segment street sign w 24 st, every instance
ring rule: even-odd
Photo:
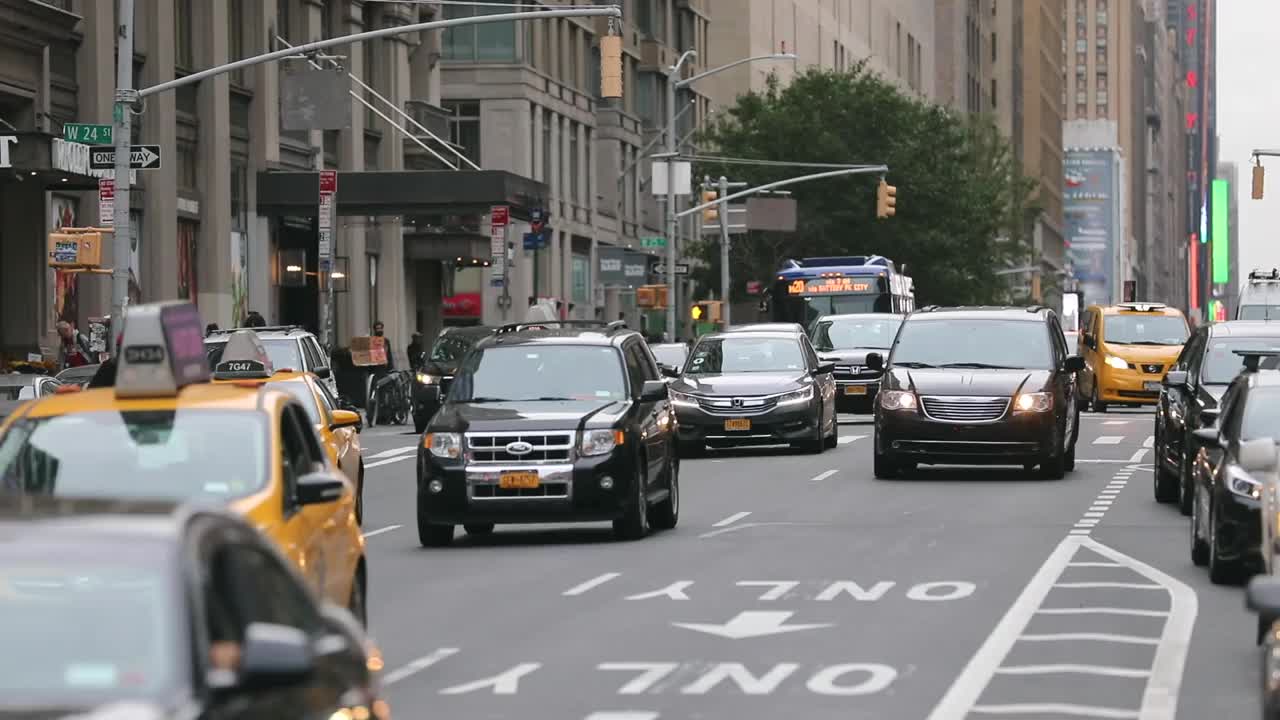
[[[130,168],[135,169],[159,169],[161,165],[161,149],[159,145],[132,145],[130,156]],[[115,147],[110,145],[95,145],[90,147],[90,168],[97,170],[108,170],[114,168],[115,156]]]
[[[111,125],[98,124],[68,123],[63,125],[63,137],[65,141],[86,144],[109,144],[113,142],[113,130]]]

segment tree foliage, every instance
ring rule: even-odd
[[[880,254],[893,260],[915,279],[917,303],[986,303],[1006,300],[1007,282],[995,272],[1026,257],[1025,218],[1034,211],[1030,203],[1031,182],[1024,178],[1007,142],[989,120],[964,115],[904,94],[895,86],[859,65],[845,72],[811,68],[784,88],[772,77],[766,91],[744,95],[703,136],[702,148],[716,156],[810,163],[886,164],[886,182],[897,187],[896,216],[881,221],[875,218],[877,175],[867,174],[813,181],[789,187],[798,203],[797,230],[793,233],[754,232],[734,237],[731,260],[736,300],[749,279],[767,283],[785,257]],[[750,182],[751,186],[823,170],[701,162],[694,175]],[[696,242],[690,253],[707,264],[694,276],[705,288],[719,288],[719,247],[710,240]]]

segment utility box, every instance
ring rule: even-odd
[[[103,242],[103,232],[95,228],[63,228],[48,235],[48,247],[49,255],[48,266],[58,268],[100,268]]]

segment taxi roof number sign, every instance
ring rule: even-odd
[[[204,350],[200,316],[195,306],[187,302],[175,301],[134,306],[126,312],[114,393],[121,397],[153,397],[174,395],[186,385],[209,380],[208,360]]]
[[[220,361],[213,372],[216,379],[270,378],[274,373],[274,367],[257,333],[251,330],[244,329],[234,332],[225,345]]]

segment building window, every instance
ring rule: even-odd
[[[198,162],[195,144],[180,142],[177,147],[177,180],[179,187],[190,190],[195,190],[198,185]]]
[[[178,219],[177,225],[178,279],[178,286],[177,291],[178,299],[188,300],[194,304],[198,298],[197,238],[198,224],[192,220]]]
[[[290,7],[293,0],[278,0],[277,5],[277,12],[275,34],[287,41],[291,41],[291,18]],[[269,45],[274,46],[276,42],[275,38],[270,38]],[[371,26],[366,25],[366,29],[372,29]],[[366,20],[370,14],[366,11]]]
[[[639,0],[636,4],[636,25],[639,30],[647,36],[652,38],[655,36],[656,24],[656,17],[659,13],[655,5],[656,0]]]
[[[1101,71],[1096,74],[1096,89],[1103,91],[1108,90],[1108,73]]]
[[[1108,109],[1107,105],[1099,104],[1096,109],[1096,119],[1107,119]]]
[[[1100,90],[1102,89],[1096,91],[1096,104],[1101,107],[1105,107],[1108,101],[1107,92],[1106,90]]]
[[[481,152],[480,143],[481,134],[480,129],[480,104],[475,102],[464,102],[442,101],[442,107],[454,114],[449,120],[450,141],[462,148],[462,153],[475,164],[480,165]]]
[[[1076,42],[1076,49],[1077,53],[1087,52],[1087,41],[1083,39],[1078,39]]]
[[[248,172],[246,162],[242,159],[233,159],[231,166],[230,181],[230,195],[231,229],[237,231],[246,231],[248,226],[247,214],[248,216],[247,199],[248,191],[247,184]]]
[[[680,10],[679,17],[676,27],[676,49],[681,52],[697,49],[696,34],[696,17],[693,12],[686,10]]]
[[[634,91],[635,113],[641,117],[647,127],[656,127],[658,110],[658,74],[651,72],[638,73],[639,77]]]
[[[991,34],[991,38],[990,42],[991,48],[991,61],[993,64],[997,62],[997,36],[994,30]]]
[[[580,179],[579,156],[580,150],[579,145],[577,123],[569,123],[568,138],[569,143],[568,164],[568,200],[575,205],[587,205],[580,196]]]
[[[228,26],[228,59],[234,61],[247,56],[245,45],[246,39],[250,34],[245,22],[245,0],[228,0],[227,22]],[[233,71],[230,75],[231,82],[242,87],[246,85],[247,72],[244,68]]]
[[[193,41],[193,25],[194,21],[192,0],[177,0],[174,9],[175,35],[175,63],[177,67],[190,71],[195,67],[195,55]]]
[[[552,127],[556,116],[549,110],[544,111],[542,130],[542,156],[541,181],[550,187],[552,180]]]
[[[571,301],[575,304],[585,304],[589,301],[588,290],[590,286],[589,269],[589,256],[573,252],[571,260],[572,290]]]
[[[1075,109],[1075,116],[1082,119],[1087,117],[1087,105],[1078,103]]]
[[[515,22],[500,22],[446,29],[443,34],[443,59],[466,62],[512,62],[517,59]],[[445,5],[444,10],[444,19],[451,19],[489,14],[500,14],[510,12],[511,8],[496,6]]]
[[[333,14],[334,10],[331,3],[326,0],[321,0],[320,5],[321,29],[321,38],[326,39],[334,36],[333,29]]]
[[[997,80],[993,77],[990,82],[991,82],[991,108],[994,109],[997,107]]]
[[[1096,24],[1100,27],[1106,26],[1108,22],[1107,13],[1105,9],[1105,6],[1101,6],[1104,8],[1097,11],[1096,16]]]

